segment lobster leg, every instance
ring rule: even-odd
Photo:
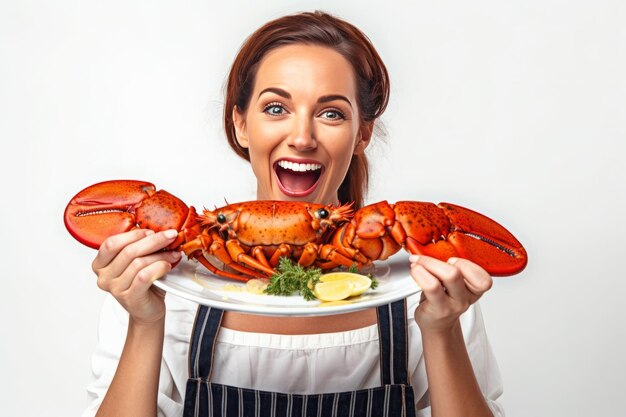
[[[258,246],[257,246],[253,248],[252,247],[251,254],[257,261],[261,263],[266,267],[271,269],[272,267],[266,257],[262,247]]]
[[[336,245],[327,244],[320,247],[320,257],[325,260],[329,261],[336,266],[341,265],[348,267],[352,266],[356,263],[357,265],[361,265],[364,263],[361,263],[352,258],[346,256],[342,254]]]
[[[292,248],[287,244],[283,243],[279,245],[279,246],[274,252],[271,257],[269,261],[269,264],[274,268],[278,266],[279,265],[279,261],[281,257],[290,257],[290,256],[292,252]]]
[[[318,245],[314,243],[310,242],[304,245],[304,247],[300,257],[298,260],[299,264],[305,267],[312,265],[318,257]]]
[[[259,270],[270,276],[274,274],[274,270],[265,266],[263,262],[260,262],[251,256],[246,254],[241,246],[238,241],[234,240],[227,240],[226,243],[226,248],[231,259],[232,259],[239,263]]]
[[[212,263],[210,267],[206,265],[211,263],[202,254],[207,253],[214,256],[225,265],[245,276],[239,278],[247,281],[251,278],[264,278],[265,276],[258,272],[245,267],[235,262],[226,249],[224,241],[215,230],[210,230],[207,235],[205,233],[198,235],[195,239],[188,242],[181,246],[180,250],[184,251],[189,257],[197,260],[213,272],[215,267]],[[234,278],[231,273],[228,277]],[[228,275],[218,274],[224,276]]]
[[[213,265],[206,259],[202,253],[197,254],[199,255],[194,255],[191,257],[199,262],[205,267],[216,275],[237,280],[247,282],[252,278],[245,275],[236,274],[221,270]]]
[[[316,266],[323,270],[327,270],[336,268],[342,265],[339,264],[331,261],[327,261],[329,262],[325,262],[317,263]]]

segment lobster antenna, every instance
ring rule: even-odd
[[[349,218],[353,216],[354,212],[353,207],[355,203],[353,200],[352,202],[344,204],[340,204],[337,208],[337,209],[341,214],[342,216],[347,217]]]

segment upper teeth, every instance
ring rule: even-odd
[[[289,170],[302,172],[306,171],[317,170],[321,169],[321,164],[309,163],[306,164],[294,162],[282,160],[278,162],[279,166],[285,169],[289,169]]]

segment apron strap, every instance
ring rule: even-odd
[[[381,381],[382,385],[393,384],[404,384],[409,385],[408,370],[408,344],[406,310],[406,298],[377,308],[379,339]]]
[[[191,337],[188,364],[190,378],[195,379],[202,378],[208,381],[211,375],[213,361],[214,349],[215,344],[224,312],[220,309],[201,305],[198,309],[195,320]]]

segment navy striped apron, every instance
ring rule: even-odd
[[[215,343],[224,310],[202,306],[198,310],[192,335],[189,353],[189,367],[190,377],[187,382],[183,417],[273,417],[277,416],[294,417],[328,417],[386,416],[393,417],[400,416],[415,417],[415,406],[413,390],[409,383],[409,375],[407,369],[408,346],[406,316],[406,299],[377,308],[379,337],[381,382],[380,387],[335,393],[311,394],[304,395],[272,392],[234,387],[210,382]]]

